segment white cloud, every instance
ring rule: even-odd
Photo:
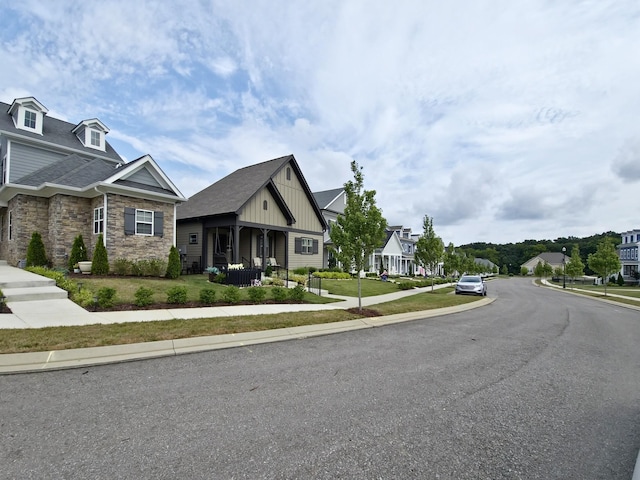
[[[336,188],[351,178],[349,163],[354,158],[364,167],[365,187],[377,190],[378,203],[390,222],[420,229],[423,215],[433,216],[435,230],[448,243],[520,241],[525,238],[589,235],[602,231],[636,228],[637,219],[620,209],[618,201],[635,195],[633,182],[640,178],[637,116],[640,106],[637,80],[640,76],[640,5],[630,0],[587,3],[578,0],[545,4],[532,0],[485,3],[418,1],[289,2],[153,1],[106,0],[97,8],[79,8],[76,2],[62,0],[54,2],[27,1],[0,7],[0,15],[11,20],[1,32],[0,62],[12,68],[0,70],[0,95],[5,102],[30,94],[71,122],[97,116],[111,128],[110,138],[127,159],[150,153],[187,196],[240,167],[293,152],[313,190]]]

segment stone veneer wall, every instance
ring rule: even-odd
[[[49,240],[48,219],[48,199],[20,194],[9,200],[4,221],[3,219],[5,231],[8,227],[8,214],[12,211],[12,240],[7,240],[7,235],[2,241],[7,241],[6,254],[6,260],[11,265],[17,265],[18,261],[26,258],[27,249],[33,233],[36,232],[40,233],[48,256],[51,248]]]
[[[107,201],[105,233],[106,231],[106,245],[110,264],[116,259],[122,258],[130,260],[136,260],[156,258],[167,260],[170,249],[173,244],[174,230],[174,204],[141,199],[119,195],[109,194]],[[125,207],[163,212],[164,216],[163,227],[163,236],[124,235],[124,211]]]
[[[82,235],[86,245],[92,231],[93,211],[91,207],[91,199],[76,197],[67,195],[57,194],[49,199],[48,220],[49,233],[47,255],[54,266],[66,267],[76,235]]]

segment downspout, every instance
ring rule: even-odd
[[[107,197],[107,193],[100,191],[98,187],[94,187],[95,191],[102,194],[103,196],[103,244],[107,249],[107,220],[108,214]]]

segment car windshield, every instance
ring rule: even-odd
[[[459,282],[466,283],[477,283],[481,282],[481,278],[477,276],[464,276],[460,278]]]

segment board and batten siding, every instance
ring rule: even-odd
[[[323,264],[323,239],[322,234],[316,235],[306,233],[290,232],[288,240],[289,260],[288,268],[291,270],[301,267],[311,267],[322,268]],[[299,254],[295,253],[295,243],[296,239],[301,237],[310,238],[318,242],[318,252],[315,254]]]
[[[323,230],[322,225],[302,185],[293,168],[288,163],[274,176],[273,180],[278,190],[281,194],[285,202],[291,211],[296,221],[293,226],[296,229],[321,233]],[[287,169],[290,168],[290,180],[287,179]]]
[[[33,172],[58,161],[67,155],[14,142],[11,142],[11,150],[10,167],[9,171],[10,177],[9,182],[14,182],[27,175]]]
[[[239,221],[282,227],[287,227],[287,220],[271,194],[266,187],[254,195],[244,207],[239,216]],[[264,209],[264,202],[267,201],[267,210]]]

